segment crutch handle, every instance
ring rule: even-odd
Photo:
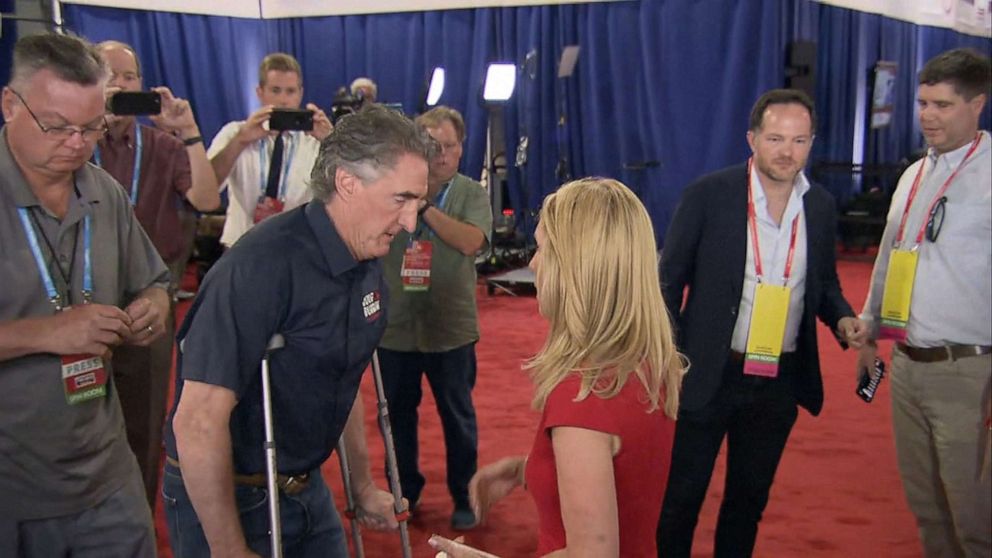
[[[281,349],[285,347],[285,339],[283,335],[278,333],[273,335],[270,339],[266,348],[266,353],[271,353],[276,350]]]
[[[272,352],[285,346],[284,337],[280,334],[275,334],[270,339],[261,361],[261,380],[265,441],[263,446],[266,462],[266,477],[269,502],[271,557],[276,558],[282,558],[283,554],[281,535],[281,523],[279,505],[279,490],[277,484],[278,470],[277,466],[276,443],[274,433],[274,423],[271,395],[269,360]]]

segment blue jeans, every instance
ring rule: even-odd
[[[412,503],[418,500],[425,482],[418,465],[418,408],[422,398],[421,375],[426,375],[435,399],[442,426],[446,450],[447,486],[457,509],[468,509],[468,484],[476,470],[478,439],[476,415],[471,395],[476,379],[476,363],[475,344],[473,343],[445,352],[435,353],[401,352],[378,348],[385,395],[387,399],[401,485],[404,496]]]
[[[280,510],[283,550],[286,556],[308,558],[315,557],[345,558],[349,556],[345,534],[328,489],[318,469],[311,471],[308,485],[301,493],[291,496],[280,492]],[[180,471],[167,462],[164,470],[162,491],[171,547],[176,558],[209,558],[210,552],[201,524],[188,497]],[[235,496],[241,524],[248,545],[252,551],[262,556],[270,556],[268,489],[261,487],[235,485]]]

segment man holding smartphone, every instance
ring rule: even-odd
[[[138,220],[170,270],[174,294],[184,271],[189,240],[183,233],[183,221],[188,218],[186,204],[199,211],[211,211],[220,205],[218,186],[204,148],[196,120],[188,101],[175,97],[167,87],[157,87],[144,94],[139,60],[132,46],[116,41],[105,41],[96,46],[109,68],[111,75],[105,90],[109,105],[121,114],[107,113],[108,133],[96,144],[93,160],[123,186]],[[149,504],[154,508],[160,467],[163,425],[173,342],[174,317],[171,310],[166,319],[167,333],[148,346],[126,346],[113,351],[113,368],[124,416],[129,445],[136,456],[141,470]],[[141,125],[135,114],[148,114],[156,127]],[[160,103],[139,102],[153,100],[160,97]]]
[[[273,126],[273,113],[285,113],[287,109],[299,109],[303,96],[302,72],[298,61],[289,54],[272,52],[263,59],[259,68],[259,82],[256,93],[262,106],[243,121],[230,122],[219,131],[207,153],[221,188],[228,188],[229,199],[221,242],[226,247],[230,247],[258,222],[270,216],[306,203],[310,199],[309,178],[321,142],[331,131],[332,125],[325,113],[314,104],[308,103],[305,108],[312,113],[312,127],[307,119],[290,114],[285,121],[291,127],[312,128],[308,130],[275,130],[287,126]]]
[[[919,124],[928,147],[927,153],[904,172],[893,195],[862,316],[870,325],[871,338],[895,341],[891,359],[892,420],[899,470],[908,503],[916,518],[924,556],[989,556],[992,549],[992,485],[981,469],[990,456],[992,368],[992,258],[992,136],[978,126],[992,87],[990,58],[977,51],[957,48],[930,59],[918,76],[917,100]],[[878,351],[873,340],[859,351],[859,371],[871,367]]]

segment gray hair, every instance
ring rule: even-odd
[[[85,86],[97,85],[107,79],[109,72],[105,63],[95,46],[84,39],[75,36],[49,33],[24,36],[19,39],[14,47],[10,86],[21,86],[39,71],[48,70],[54,73],[61,80]]]
[[[344,169],[366,183],[377,180],[384,170],[393,168],[400,157],[406,153],[430,162],[434,154],[433,144],[425,129],[397,111],[378,105],[371,105],[356,113],[345,116],[339,120],[331,134],[324,139],[311,174],[311,188],[314,198],[324,202],[328,201],[336,191],[335,179],[338,168]]]
[[[359,77],[352,81],[350,85],[350,91],[353,96],[357,96],[360,89],[367,88],[370,92],[370,101],[376,101],[378,89],[377,85],[374,81],[367,77]]]

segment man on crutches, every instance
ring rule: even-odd
[[[394,508],[394,496],[375,487],[370,476],[359,383],[385,327],[387,307],[386,289],[378,260],[399,230],[415,228],[417,207],[427,190],[427,165],[431,147],[426,133],[400,114],[379,106],[342,119],[333,133],[323,142],[311,179],[314,202],[264,221],[230,249],[208,275],[179,333],[181,344],[177,367],[176,406],[166,428],[167,460],[163,487],[171,543],[176,557],[270,555],[272,527],[281,532],[281,550],[287,556],[347,557],[345,533],[319,469],[343,436],[349,459],[358,518],[366,529],[395,529],[405,501]],[[271,491],[267,488],[264,409],[260,365],[273,336],[279,333],[284,347],[267,352],[273,447],[277,455],[278,523],[269,521]]]

